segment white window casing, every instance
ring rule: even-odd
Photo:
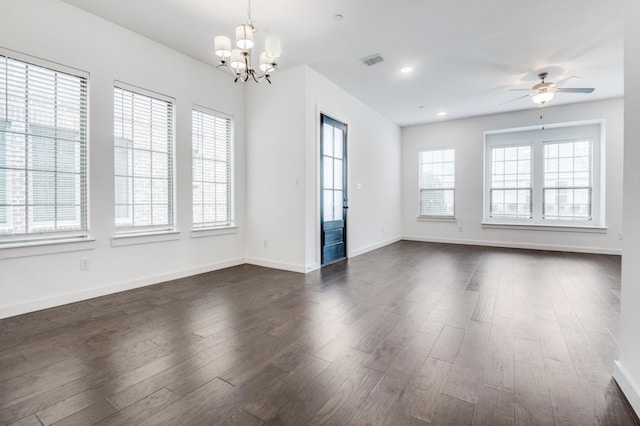
[[[117,82],[114,87],[114,144],[115,216],[116,234],[167,232],[174,230],[175,223],[174,204],[174,100],[169,97]]]
[[[233,117],[198,106],[192,109],[192,226],[194,230],[232,227],[234,223],[233,216]]]
[[[455,149],[451,148],[428,149],[419,153],[419,218],[455,218]]]
[[[604,204],[604,121],[590,121],[549,125],[541,128],[512,129],[485,133],[484,214],[483,223],[489,224],[555,226],[593,228],[605,227]],[[497,195],[504,187],[516,194],[509,197]],[[530,203],[530,212],[526,211],[525,204]],[[530,150],[530,159],[526,158],[526,150]],[[526,191],[530,191],[530,198],[526,198]],[[510,154],[507,160],[507,150]]]
[[[88,73],[2,49],[0,53],[0,244],[14,245],[53,241],[79,240],[88,237]]]

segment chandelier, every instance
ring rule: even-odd
[[[251,16],[251,0],[249,0],[247,9],[248,19],[246,24],[241,24],[236,27],[236,44],[237,48],[232,48],[231,39],[226,36],[215,36],[215,54],[220,57],[220,63],[217,67],[229,70],[235,77],[234,83],[240,81],[245,82],[251,79],[257,83],[265,80],[271,84],[270,77],[271,73],[277,69],[276,59],[280,57],[281,52],[279,40],[272,38],[267,38],[265,42],[265,51],[261,52],[259,58],[259,71],[253,68],[252,63],[252,52],[251,50],[254,45],[254,33],[256,30],[253,24]]]

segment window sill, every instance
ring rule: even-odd
[[[112,247],[116,247],[125,246],[145,244],[178,240],[180,237],[180,231],[162,231],[160,232],[134,233],[128,234],[122,234],[112,237],[111,244]]]
[[[0,259],[7,259],[42,255],[71,252],[78,251],[91,250],[95,249],[95,239],[91,239],[87,237],[78,237],[74,238],[51,240],[25,241],[0,245]]]
[[[417,216],[417,221],[424,222],[445,222],[456,223],[457,221],[457,217],[445,216]]]
[[[509,229],[520,230],[543,231],[566,232],[589,233],[597,233],[606,234],[609,229],[605,226],[571,225],[553,224],[536,224],[514,223],[484,222],[482,222],[482,228],[489,229]]]
[[[227,227],[207,228],[199,228],[191,230],[191,238],[196,238],[216,236],[225,235],[236,234],[238,230],[237,226],[225,226]]]

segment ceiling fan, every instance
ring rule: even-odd
[[[549,82],[544,82],[548,75],[548,72],[543,72],[537,75],[541,80],[541,82],[535,85],[530,89],[512,89],[509,91],[519,91],[523,90],[530,91],[529,94],[504,102],[507,103],[530,96],[532,100],[535,104],[543,105],[552,100],[556,93],[591,93],[596,89],[592,88],[564,88],[558,87],[557,83]]]

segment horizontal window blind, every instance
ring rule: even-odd
[[[519,146],[492,147],[490,153],[491,157],[490,164],[491,168],[490,183],[490,218],[532,218],[532,147],[529,145]]]
[[[75,75],[49,67],[38,65],[0,54],[0,242],[12,242],[21,240],[63,238],[69,236],[86,235],[88,230],[87,217],[87,76]]]
[[[419,178],[420,200],[420,216],[436,216],[453,217],[455,214],[455,149],[446,149],[444,150],[433,150],[425,151],[420,153],[420,169]]]
[[[543,218],[559,220],[591,220],[592,212],[592,172],[593,168],[592,141],[578,141],[550,142],[544,144],[544,157]]]
[[[116,85],[114,89],[114,145],[115,181],[115,222],[118,233],[173,229],[174,220],[173,191],[173,169],[174,123],[173,102],[133,91]]]
[[[231,180],[232,119],[228,117],[198,109],[192,109],[192,176],[193,198],[193,228],[202,228],[228,226],[232,224]]]

